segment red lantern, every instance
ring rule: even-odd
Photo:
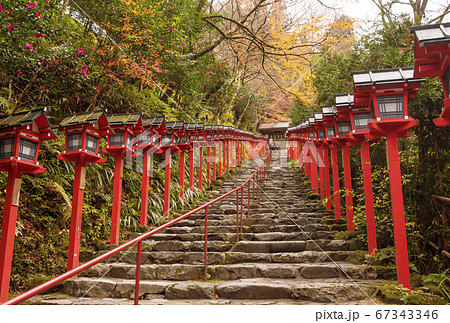
[[[405,224],[401,175],[397,137],[409,135],[408,130],[416,126],[418,121],[408,117],[407,103],[413,99],[423,79],[415,79],[413,73],[413,68],[394,69],[356,72],[351,73],[354,81],[355,105],[360,106],[370,106],[373,120],[369,124],[370,138],[378,138],[383,136],[387,138],[392,207],[394,227],[394,234],[396,253],[398,282],[410,290],[409,260],[408,255]]]
[[[39,109],[0,117],[0,171],[4,171],[8,172],[8,177],[0,243],[0,303],[4,303],[8,300],[8,296],[10,281],[10,276],[13,256],[16,224],[19,201],[22,172],[36,174],[45,172],[45,168],[41,167],[37,161],[41,141],[56,139],[57,135],[50,129],[50,125],[46,117],[46,109]]]
[[[86,167],[87,163],[102,163],[106,160],[97,154],[101,137],[114,133],[109,124],[105,111],[96,112],[77,114],[67,117],[61,121],[58,127],[60,131],[64,131],[66,136],[66,151],[57,156],[58,159],[75,162],[75,172],[72,205],[72,210],[70,232],[68,258],[67,270],[75,269],[78,265],[80,239],[81,233],[82,213],[85,183]]]
[[[428,25],[415,27],[411,27],[410,31],[414,33],[415,37],[415,56],[414,77],[439,77],[442,83],[444,91],[444,106],[440,117],[434,120],[435,126],[450,126],[450,63],[449,65],[450,58],[450,23],[442,23],[444,24]]]
[[[166,125],[165,116],[158,116],[156,117],[146,118],[142,119],[143,126],[145,131],[138,136],[138,143],[135,150],[141,151],[143,156],[142,170],[143,170],[142,180],[141,197],[140,220],[140,225],[145,226],[147,225],[148,209],[149,179],[151,175],[153,168],[152,164],[153,160],[153,154],[159,150],[160,133],[161,134],[166,132]]]
[[[133,153],[133,143],[135,139],[135,136],[143,132],[142,120],[140,112],[133,114],[115,114],[108,117],[109,124],[115,133],[108,136],[108,146],[102,149],[102,152],[113,155],[115,160],[113,195],[111,225],[110,244],[119,244],[120,220],[121,200],[122,190],[123,168],[123,158],[126,156],[132,157]]]

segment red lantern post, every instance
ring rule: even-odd
[[[202,190],[203,176],[203,148],[206,147],[204,124],[200,123],[197,123],[197,140],[194,144],[194,147],[198,147],[199,149],[199,160],[198,181],[198,187],[200,191]]]
[[[372,120],[369,124],[371,138],[378,138],[383,136],[387,138],[389,165],[394,234],[396,254],[398,282],[406,288],[410,289],[409,265],[405,223],[402,188],[397,136],[409,136],[408,130],[418,125],[418,121],[408,117],[407,103],[413,99],[423,79],[414,79],[414,68],[402,68],[383,70],[355,72],[351,73],[354,82],[355,104],[371,106]]]
[[[334,106],[330,107],[324,107],[323,112],[324,124],[326,132],[326,142],[331,151],[332,161],[333,192],[334,211],[335,215],[335,219],[340,219],[341,217],[340,188],[339,181],[339,171],[338,160],[337,147],[336,142],[332,141],[336,138],[335,131],[335,125],[337,114],[336,110]],[[328,179],[328,183],[330,182]]]
[[[205,137],[207,152],[207,159],[206,157],[207,165],[207,187],[209,188],[211,184],[211,148],[214,144],[213,137],[212,129],[212,125],[205,125],[204,127]]]
[[[347,135],[350,133],[351,129],[349,112],[350,108],[353,104],[353,95],[345,94],[335,95],[337,112],[337,116],[334,125],[334,132],[336,136],[332,140],[334,146],[342,149],[342,156],[344,175],[345,199],[346,205],[346,209],[347,231],[354,231],[354,225],[353,196],[352,183],[350,159]]]
[[[180,151],[180,178],[179,180],[180,190],[179,194],[182,204],[184,200],[185,184],[185,154],[186,150],[190,150],[191,148],[190,142],[190,138],[189,134],[187,130],[187,126],[191,124],[188,123],[184,123],[183,131],[178,131],[178,140],[177,147]]]
[[[159,149],[158,145],[160,137],[159,133],[163,133],[166,131],[165,116],[156,116],[158,117],[144,118],[142,121],[145,132],[139,135],[138,141],[138,145],[136,146],[136,150],[141,151],[143,156],[142,171],[143,169],[142,178],[141,198],[140,215],[140,225],[145,226],[147,225],[148,211],[149,181],[150,176],[153,170],[153,154]]]
[[[106,115],[103,111],[97,112],[78,114],[67,117],[60,122],[59,126],[59,130],[65,132],[66,138],[66,151],[57,156],[58,159],[75,162],[75,175],[73,193],[68,258],[67,271],[78,267],[81,231],[83,202],[85,185],[86,165],[89,163],[102,163],[106,160],[98,155],[99,142],[102,136],[113,134],[113,132],[109,125]]]
[[[37,160],[41,142],[47,140],[57,139],[57,135],[50,129],[50,125],[46,117],[46,109],[39,109],[0,117],[0,171],[4,171],[8,172],[8,176],[0,242],[0,304],[7,301],[9,291],[11,270],[14,248],[14,243],[22,173],[28,173],[35,174],[44,173],[46,169],[40,166]]]
[[[193,192],[194,182],[194,145],[197,139],[197,124],[195,123],[186,123],[185,126],[185,130],[188,136],[189,140],[189,146],[190,144],[189,151],[189,189],[192,193]]]
[[[123,170],[123,158],[127,155],[131,157],[133,153],[133,143],[135,136],[144,131],[143,130],[141,114],[116,114],[108,117],[108,121],[115,134],[113,134],[108,136],[108,146],[102,149],[103,152],[114,156],[115,162],[112,208],[111,223],[110,244],[119,244],[120,220],[122,188]]]
[[[445,23],[441,24],[429,25],[415,27],[411,27],[410,30],[415,35],[415,54],[414,77],[439,77],[443,86],[445,99],[443,100],[444,104],[440,117],[433,120],[436,126],[450,126],[450,50],[450,23]]]
[[[166,122],[166,131],[161,133],[158,144],[159,149],[156,153],[165,153],[165,172],[164,195],[163,216],[170,216],[170,201],[171,179],[171,159],[172,153],[177,153],[181,151],[177,146],[178,142],[178,137],[185,133],[184,121],[175,121],[171,122]]]

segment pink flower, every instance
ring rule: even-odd
[[[4,11],[1,5],[0,6],[0,12],[4,12]]]
[[[184,46],[187,44],[185,42],[181,42],[181,45]]]
[[[173,30],[173,28],[170,28],[171,33]]]
[[[40,38],[44,38],[44,35],[41,33],[36,33],[35,32],[34,37],[38,39]]]
[[[78,55],[74,55],[74,58],[77,59],[78,59]]]
[[[42,17],[42,13],[38,10],[38,11],[39,12],[35,13],[35,17],[36,17],[39,18],[37,17]]]
[[[99,87],[97,85],[96,90],[98,94],[100,91]]]
[[[74,102],[76,101],[72,98],[68,99],[72,102]]]
[[[10,22],[9,24],[8,22],[8,27],[10,32],[14,32],[15,30],[15,29]]]
[[[84,65],[83,64],[82,69],[87,69],[88,67],[88,65]]]
[[[144,28],[147,28],[149,26],[146,24],[145,23]]]
[[[87,76],[87,71],[86,70],[82,70],[82,74],[86,76]]]
[[[19,71],[17,72],[17,76],[21,76],[19,75],[23,72]]]
[[[26,9],[31,9],[37,6],[37,4],[30,2],[29,1],[28,6]]]
[[[46,0],[44,3],[44,5],[49,5],[49,4],[48,0]]]
[[[83,54],[84,52],[83,48],[79,48],[77,51],[77,54]]]
[[[33,46],[27,43],[26,46],[30,51],[33,51],[34,50]]]

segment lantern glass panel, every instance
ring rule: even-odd
[[[152,133],[152,144],[156,146],[157,144],[158,138],[159,140],[159,135],[154,133],[153,135]]]
[[[333,127],[329,126],[327,128],[327,138],[334,138],[334,132]]]
[[[166,134],[161,136],[161,145],[164,146],[171,145],[172,143],[172,135],[170,134]]]
[[[0,139],[0,159],[4,159],[12,157],[14,153],[15,138],[13,137],[9,138]]]
[[[450,65],[449,65],[446,70],[444,74],[443,75],[443,84],[446,90],[446,94],[448,98],[450,95]]]
[[[324,139],[325,138],[324,131],[325,130],[321,130],[319,131],[320,137],[320,139]]]
[[[151,132],[147,131],[146,131],[142,133],[138,136],[139,144],[150,144],[150,140]]]
[[[223,134],[219,134],[219,138],[223,138]]]
[[[34,141],[28,139],[22,138],[20,138],[19,151],[18,157],[19,157],[26,160],[33,161],[34,161],[37,150],[38,143]]]
[[[212,139],[212,135],[207,135],[206,138],[207,140],[211,140]]]
[[[198,137],[198,141],[204,141],[205,137],[204,135],[199,135]]]
[[[67,135],[68,147],[68,151],[76,151],[81,149],[82,143],[82,133],[76,133],[74,134],[69,134]]]
[[[133,144],[133,136],[129,133],[127,133],[126,146],[129,148],[131,148]]]
[[[215,133],[213,138],[216,139],[218,138],[218,135],[216,134]]]
[[[86,150],[93,153],[97,153],[97,148],[99,140],[97,137],[89,134],[86,134]]]
[[[348,134],[351,130],[351,127],[350,122],[337,122],[337,128],[339,137],[340,136],[344,136]]]
[[[190,136],[190,141],[192,142],[196,141],[196,136]]]
[[[124,131],[116,131],[115,134],[109,136],[110,142],[110,146],[122,146],[124,143]]]
[[[369,130],[368,122],[369,124],[372,120],[371,113],[356,113],[358,114],[353,114],[354,126],[354,127],[356,131],[360,131]]]
[[[383,118],[390,118],[403,117],[403,110],[404,104],[403,99],[403,95],[390,95],[386,96],[378,96],[377,99],[379,109],[380,117]]]
[[[178,142],[179,144],[183,144],[187,143],[187,136],[181,136],[178,138]]]

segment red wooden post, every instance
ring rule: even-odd
[[[191,192],[193,191],[194,183],[194,148],[191,148],[189,151],[189,188]]]
[[[310,164],[311,170],[311,179],[312,187],[316,193],[319,193],[318,178],[317,159],[317,152],[316,148],[312,142],[310,145],[311,165]]]
[[[338,158],[337,147],[333,146],[331,147],[332,159],[332,165],[333,187],[333,199],[334,203],[335,219],[340,219],[341,217],[340,191],[339,178],[339,173]]]
[[[183,203],[184,200],[184,196],[185,178],[185,151],[183,148],[180,153],[180,198]]]
[[[82,163],[76,163],[75,168],[75,173],[72,203],[72,210],[69,241],[68,258],[67,271],[78,267],[79,253],[81,232],[82,214],[85,183],[86,165]]]
[[[226,142],[226,171],[229,171],[230,169],[230,142],[228,139]]]
[[[369,255],[375,255],[377,247],[376,230],[374,211],[373,193],[372,184],[370,153],[369,142],[364,140],[361,144],[361,160],[363,173],[366,215],[368,242]]]
[[[141,197],[140,220],[140,226],[147,226],[148,204],[149,181],[150,175],[150,167],[152,167],[150,163],[150,158],[153,158],[149,154],[149,150],[144,148],[143,153],[143,167],[142,180]]]
[[[207,187],[210,187],[211,181],[211,149],[208,145],[207,150]]]
[[[0,303],[5,303],[8,299],[12,261],[13,257],[15,233],[19,199],[22,172],[18,172],[10,171],[8,174],[7,188],[3,218],[2,229],[0,243]]]
[[[207,281],[207,258],[208,234],[208,206],[206,206],[205,209],[205,213],[204,232],[204,281]]]
[[[216,151],[216,143],[214,143],[213,150],[213,155],[212,160],[213,158],[213,180],[217,179],[216,178],[216,164],[217,160]]]
[[[237,234],[236,237],[236,241],[239,242],[239,190],[237,190],[236,193],[236,229]]]
[[[389,168],[390,181],[391,197],[393,220],[394,237],[395,243],[397,270],[398,282],[403,285],[403,287],[411,289],[410,280],[409,263],[408,254],[404,210],[402,186],[397,135],[396,133],[388,133],[386,136],[388,148]]]
[[[241,207],[240,212],[240,219],[239,224],[240,222],[240,233],[242,233],[242,226],[243,210],[243,193],[244,187],[242,187],[241,190],[241,204],[240,209]]]
[[[323,157],[325,168],[324,167],[325,179],[325,186],[326,200],[327,198],[326,204],[326,208],[327,210],[331,210],[331,201],[330,182],[330,176],[329,167],[330,169],[329,160],[329,151],[327,146],[323,150],[324,159]]]
[[[122,188],[123,170],[123,157],[120,155],[115,156],[114,184],[113,185],[113,193],[112,210],[111,221],[110,244],[119,244],[120,221],[121,205]]]
[[[134,305],[139,305],[139,295],[140,279],[141,263],[142,245],[142,241],[139,241],[138,243],[137,254],[136,266],[135,281],[135,290],[134,301]]]
[[[248,211],[247,209],[248,213],[247,215],[249,218],[250,212],[250,179],[248,182]]]
[[[318,162],[320,177],[320,192],[321,200],[324,200],[325,198],[325,187],[324,170],[324,166],[322,162],[323,158],[323,148],[321,147],[318,148],[318,152],[319,160],[318,158],[319,164]]]
[[[219,141],[218,152],[219,152],[218,157],[218,176],[221,177],[222,175],[222,166],[223,156],[223,141]]]
[[[171,178],[171,149],[167,149],[166,151],[165,149],[165,179],[164,200],[163,215],[165,216],[169,216],[170,214],[170,200]]]
[[[201,192],[202,189],[203,171],[203,147],[199,147],[199,162],[198,179],[198,187]]]
[[[342,146],[343,160],[344,171],[345,193],[346,207],[347,229],[349,231],[354,231],[353,210],[353,198],[352,191],[351,172],[350,161],[349,148],[346,144]]]

